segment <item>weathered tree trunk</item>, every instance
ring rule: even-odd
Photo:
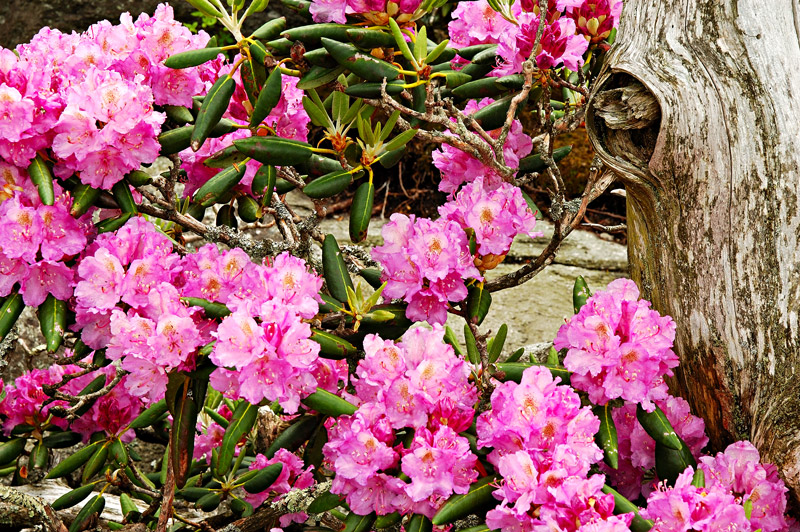
[[[628,191],[629,259],[633,278],[659,311],[670,314],[678,324],[676,348],[682,362],[670,386],[690,401],[695,412],[705,418],[713,451],[736,439],[749,439],[760,449],[763,459],[776,463],[796,502],[800,500],[800,189],[800,5],[799,0],[684,0],[676,3],[659,0],[626,0],[617,43],[609,54],[598,94],[622,87],[627,89],[595,98],[586,121],[593,142],[603,161],[620,175]],[[647,90],[660,106],[660,119],[647,120]],[[627,130],[609,101],[614,100],[631,114]],[[638,94],[636,79],[644,85],[645,101],[630,97]]]

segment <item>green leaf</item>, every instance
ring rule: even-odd
[[[446,86],[451,89],[461,86],[472,81],[472,77],[468,74],[460,72],[454,71],[444,71],[445,77]]]
[[[257,39],[263,41],[269,41],[275,39],[279,34],[285,30],[286,24],[286,17],[281,17],[269,21],[257,29],[251,36],[252,39]]]
[[[464,352],[459,343],[453,330],[449,326],[445,326],[444,342],[452,346],[455,352],[458,356],[462,357],[464,356]]]
[[[125,518],[132,512],[139,512],[139,510],[131,498],[127,493],[120,493],[120,505],[122,514]]]
[[[425,63],[429,65],[434,63],[445,51],[449,42],[449,38],[440,43],[430,51],[427,55],[425,59]]]
[[[98,444],[94,443],[80,449],[70,456],[58,464],[46,475],[46,479],[58,478],[68,475],[76,470],[88,461],[94,455],[98,448]]]
[[[275,482],[282,472],[283,466],[282,462],[278,462],[260,470],[253,478],[244,483],[243,487],[245,491],[252,494],[256,493],[260,493],[268,489]]]
[[[303,192],[308,196],[315,199],[321,199],[333,196],[345,190],[349,185],[352,180],[352,175],[350,171],[346,170],[338,170],[320,177],[310,182],[303,188]]]
[[[529,368],[540,364],[516,362],[504,362],[496,364],[497,370],[505,375],[499,380],[506,381],[513,381],[519,383],[525,370]],[[569,384],[571,372],[563,368],[559,368],[547,366],[543,366],[549,370],[554,378],[559,376],[562,384]]]
[[[394,46],[395,42],[394,38],[391,34],[384,31],[358,28],[359,29],[350,29],[346,30],[346,34],[349,41],[360,48],[370,50],[376,48],[390,48]]]
[[[69,527],[69,532],[77,532],[84,529],[85,526],[93,515],[102,513],[105,506],[105,498],[101,495],[97,495],[86,503],[78,513],[74,520]]]
[[[377,98],[381,97],[381,91],[382,83],[376,83],[360,83],[349,87],[345,90],[345,94],[361,98]],[[390,95],[396,95],[401,93],[404,89],[405,82],[401,80],[388,81],[386,87],[386,93]]]
[[[524,158],[520,160],[520,166],[517,173],[538,173],[543,171],[548,167],[542,160],[541,155],[538,153]],[[556,163],[565,158],[572,151],[572,146],[570,145],[553,150],[552,157]]]
[[[70,431],[64,431],[62,432],[56,432],[44,437],[42,441],[47,448],[56,449],[67,448],[79,443],[82,439],[81,435]],[[0,464],[4,463],[0,458]]]
[[[234,164],[241,164],[247,157],[232,145],[224,148],[218,151],[204,161],[203,165],[209,168],[215,168],[219,169],[226,168]]]
[[[204,48],[196,50],[191,50],[174,54],[169,57],[164,61],[164,65],[173,69],[182,69],[199,66],[209,61],[216,59],[219,54],[224,52],[223,47],[214,47],[210,48]]]
[[[481,363],[479,350],[477,346],[477,342],[468,324],[464,324],[464,332],[465,342],[467,350],[468,360],[474,365],[478,365]]]
[[[99,234],[115,231],[125,225],[130,218],[134,216],[133,213],[124,213],[119,216],[103,220],[94,225]]]
[[[603,493],[610,494],[614,497],[614,514],[617,515],[628,513],[634,514],[630,527],[631,532],[648,532],[653,526],[653,522],[642,518],[639,514],[640,508],[631,502],[611,487],[605,485],[602,489]]]
[[[399,512],[392,512],[392,513],[380,516],[378,516],[372,528],[379,529],[383,529],[391,527],[401,521],[402,517]]]
[[[234,144],[237,148],[248,156],[264,164],[275,166],[290,166],[300,163],[309,159],[312,153],[310,145],[304,142],[296,141],[275,136],[265,137],[254,136],[242,139],[234,140]]]
[[[646,412],[640,404],[637,407],[637,418],[649,436],[662,445],[677,451],[681,450],[683,445],[680,438],[676,433],[663,411],[656,405],[654,412]]]
[[[27,440],[24,438],[14,438],[6,442],[0,444],[0,465],[8,464],[17,459],[23,451]]]
[[[345,521],[345,529],[341,532],[368,532],[377,518],[374,512],[364,516],[355,514],[354,512],[350,512]]]
[[[323,358],[338,360],[354,356],[358,350],[351,343],[332,334],[326,331],[312,328],[312,331],[310,339],[320,344],[320,352],[319,356]]]
[[[418,29],[414,45],[414,56],[417,62],[418,63],[422,63],[424,59],[427,54],[427,30],[425,26],[418,27]]]
[[[469,294],[467,298],[467,315],[473,323],[480,325],[488,313],[492,300],[491,292],[484,289],[483,283],[478,283],[469,288]]]
[[[28,167],[27,171],[31,180],[37,187],[40,199],[44,205],[54,205],[54,199],[53,176],[50,169],[41,156],[37,154]]]
[[[235,187],[243,178],[245,174],[246,168],[245,164],[235,164],[216,174],[199,188],[194,194],[193,201],[199,204],[203,207],[208,207],[216,203]]]
[[[343,415],[351,415],[356,412],[357,407],[344,399],[318,387],[316,391],[301,401],[307,407],[323,414],[335,417]]]
[[[74,506],[82,501],[93,491],[95,484],[89,484],[84,486],[79,487],[68,492],[56,499],[50,506],[55,510],[63,510]]]
[[[172,453],[172,466],[175,484],[179,488],[183,488],[191,466],[196,430],[196,422],[199,409],[198,405],[203,403],[205,399],[205,389],[199,392],[193,379],[184,374],[171,374],[167,390],[167,404],[173,416],[172,428],[170,432],[170,443],[167,451]]]
[[[667,446],[661,442],[656,441],[655,452],[656,472],[660,480],[666,481],[668,485],[672,486],[680,474],[684,472],[688,467],[696,468],[697,464],[687,445],[679,438],[682,445],[681,450],[676,450]]]
[[[705,487],[705,474],[703,470],[698,468],[693,474],[692,485],[696,487],[701,488]],[[749,515],[745,516],[749,519],[750,517]],[[752,503],[752,502],[749,498],[748,501]]]
[[[385,152],[390,152],[398,149],[404,147],[416,135],[417,129],[410,129],[400,133],[385,145],[384,148]]]
[[[381,287],[384,284],[381,280],[381,271],[376,268],[365,268],[360,270],[359,274],[372,288],[377,289]]]
[[[300,40],[309,49],[317,48],[321,43],[323,38],[331,39],[342,42],[349,40],[347,33],[349,29],[358,29],[357,27],[335,23],[317,23],[309,25],[291,28],[283,32],[282,36],[293,42]]]
[[[327,84],[335,80],[346,70],[345,66],[339,65],[334,68],[330,68],[315,65],[305,74],[301,78],[297,84],[297,88],[303,90],[315,89],[316,88]]]
[[[63,339],[63,334],[66,330],[67,316],[69,311],[67,302],[55,298],[52,294],[48,294],[45,300],[38,308],[38,314],[41,330],[46,340],[46,347],[48,352],[55,353],[61,344]]]
[[[304,109],[311,119],[314,125],[328,129],[334,129],[334,127],[331,119],[324,108],[321,103],[317,104],[312,99],[304,95],[302,101]],[[309,93],[316,94],[316,93],[313,89],[308,91]]]
[[[440,526],[452,523],[467,516],[472,514],[481,515],[481,510],[490,505],[497,503],[492,494],[496,488],[491,484],[499,479],[495,476],[488,476],[479,480],[470,486],[468,493],[460,495],[456,494],[450,497],[433,517],[432,522],[435,526]]]
[[[490,364],[496,362],[502,352],[505,342],[508,330],[507,324],[502,324],[499,329],[488,351],[488,360]]]
[[[123,213],[130,213],[134,214],[138,213],[137,207],[130,189],[130,187],[126,180],[123,179],[115,184],[112,188],[112,192],[118,206],[119,206]]]
[[[191,307],[195,306],[202,308],[207,318],[216,319],[223,318],[231,314],[231,312],[224,303],[212,302],[205,299],[193,297],[181,297],[181,301],[185,302]]]
[[[432,523],[426,516],[418,514],[413,514],[404,528],[405,532],[431,532],[433,527]]]
[[[506,89],[497,83],[495,78],[492,77],[479,79],[474,75],[475,80],[459,86],[452,90],[453,95],[462,99],[474,99],[490,97],[494,97],[504,92]],[[465,71],[462,69],[463,74],[472,75],[471,71]]]
[[[471,60],[472,63],[480,65],[490,65],[494,66],[497,58],[497,45],[494,45],[480,51],[473,56]]]
[[[577,314],[586,302],[586,301],[592,294],[583,276],[578,276],[575,281],[573,289],[573,309],[575,314]]]
[[[227,109],[235,89],[236,83],[230,75],[226,75],[219,78],[209,90],[203,101],[192,131],[190,145],[194,152],[199,150],[209,135],[213,127],[221,120],[224,113]]]
[[[472,60],[477,54],[485,50],[490,49],[496,49],[497,45],[495,44],[480,44],[458,49],[458,55],[468,60]]]
[[[196,8],[198,10],[205,15],[212,18],[217,18],[222,16],[222,13],[207,0],[187,0],[189,4]]]
[[[390,81],[396,78],[399,72],[397,67],[387,62],[360,51],[355,46],[343,43],[327,38],[322,38],[321,41],[326,50],[336,59],[338,63],[365,80],[375,82],[380,82],[385,78]]]
[[[396,21],[390,17],[389,22],[390,29],[395,41],[395,43],[403,56],[410,62],[416,70],[419,66],[414,55],[409,47],[404,35]]]
[[[14,290],[3,300],[0,306],[0,341],[2,341],[11,330],[25,307],[22,297],[17,290]]]
[[[252,197],[243,195],[237,198],[237,213],[239,218],[241,218],[244,222],[251,223],[256,222],[262,215],[261,209],[259,203],[254,199]]]
[[[351,241],[355,243],[361,242],[366,238],[371,217],[374,200],[374,195],[375,191],[373,182],[371,180],[361,184],[354,195],[350,213],[349,230]]]
[[[275,67],[269,76],[259,94],[252,113],[250,123],[250,128],[255,127],[262,123],[278,103],[281,97],[282,83],[282,78],[280,68]]]
[[[600,420],[600,426],[598,431],[595,435],[595,441],[600,448],[604,450],[604,460],[608,466],[614,469],[618,469],[618,460],[619,456],[618,447],[617,433],[612,415],[612,407],[608,404],[601,406],[595,406],[592,411]]]
[[[152,425],[166,414],[167,410],[166,400],[162,399],[154,404],[138,415],[136,419],[130,424],[130,428],[134,429],[139,428],[145,428]]]
[[[262,205],[267,206],[270,204],[271,199],[277,178],[277,170],[274,166],[266,165],[262,165],[255,174],[251,185],[251,189],[254,195],[259,196],[263,194]]]
[[[293,420],[292,424],[282,431],[270,446],[265,454],[268,459],[272,459],[279,449],[285,449],[291,452],[295,451],[308,441],[315,431],[320,426],[322,419],[318,416],[314,416],[305,414]]]
[[[220,445],[218,464],[216,470],[217,475],[221,478],[225,476],[230,469],[235,452],[236,446],[241,439],[251,431],[258,417],[258,407],[249,403],[245,400],[241,400],[233,414],[232,418],[225,432],[221,446]]]
[[[215,492],[211,492],[202,497],[196,502],[196,506],[200,509],[205,512],[210,512],[215,510],[219,505],[221,501],[221,495]]]
[[[324,240],[322,250],[323,274],[330,294],[339,301],[347,301],[347,287],[354,289],[354,286],[342,257],[340,248],[333,235],[327,234]]]
[[[341,505],[344,499],[339,495],[329,492],[325,492],[320,495],[309,505],[307,510],[309,514],[319,514],[328,511]]]
[[[100,194],[100,190],[94,188],[88,185],[82,184],[78,184],[71,192],[73,203],[69,213],[74,217],[79,217],[86,213],[88,210],[94,203]]]

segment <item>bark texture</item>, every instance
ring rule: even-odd
[[[670,385],[704,418],[714,452],[736,439],[750,439],[761,451],[762,459],[776,463],[797,505],[800,500],[800,262],[800,74],[800,1],[792,0],[761,2],[729,0],[626,0],[616,46],[611,51],[587,117],[590,137],[602,160],[620,175],[627,187],[631,275],[657,310],[671,315],[678,324],[676,348],[682,363]],[[660,120],[647,120],[649,106],[637,85],[649,90],[660,108]],[[631,118],[626,120],[619,106],[627,102]]]

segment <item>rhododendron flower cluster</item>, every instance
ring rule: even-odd
[[[636,416],[636,405],[629,403],[613,409],[612,414],[618,437],[618,468],[614,469],[600,463],[601,470],[607,475],[609,484],[614,485],[621,494],[630,500],[634,500],[643,494],[647,496],[652,491],[655,481],[643,485],[646,472],[655,471],[655,442],[642,427]],[[702,450],[709,441],[704,431],[705,426],[703,420],[691,414],[689,404],[683,398],[670,396],[664,400],[656,400],[655,404],[663,411],[676,433],[688,447],[694,457],[699,458]]]
[[[315,22],[326,22],[347,23],[347,16],[354,16],[376,25],[386,25],[390,17],[394,18],[399,22],[407,22],[416,18],[415,13],[420,5],[422,0],[313,0],[309,8],[312,17]]]
[[[365,358],[359,363],[354,381],[359,408],[354,415],[339,417],[329,428],[329,441],[322,450],[335,475],[331,492],[345,495],[352,510],[362,516],[374,511],[380,516],[394,511],[421,513],[431,518],[441,503],[454,493],[466,493],[477,477],[476,457],[470,450],[468,440],[458,433],[470,427],[474,414],[474,404],[477,399],[476,389],[468,380],[471,370],[466,362],[455,355],[453,348],[443,342],[444,332],[440,326],[430,330],[419,327],[410,331],[397,343],[370,334],[364,339]],[[414,436],[407,448],[401,445],[392,429],[400,431],[414,429]],[[407,484],[396,477],[398,467],[411,481]]]
[[[593,440],[601,422],[588,407],[582,407],[578,395],[567,386],[559,386],[560,378],[554,379],[547,368],[534,366],[525,370],[520,383],[506,382],[498,385],[492,394],[491,409],[481,414],[477,421],[478,447],[492,447],[488,459],[503,477],[494,494],[501,502],[500,506],[487,513],[487,525],[494,529],[527,531],[545,527],[549,529],[574,530],[585,524],[606,520],[612,516],[614,506],[613,498],[600,492],[605,478],[599,474],[588,478],[589,466],[602,459],[602,453]],[[627,526],[632,515],[624,518]]]
[[[475,181],[463,187],[454,199],[439,208],[439,214],[444,218],[455,221],[466,230],[472,230],[478,247],[477,253],[484,256],[490,255],[503,256],[508,252],[515,235],[525,234],[532,238],[542,235],[534,231],[536,220],[524,198],[520,189],[508,183],[502,182],[494,190],[484,186],[483,177],[478,177]]]
[[[143,408],[143,404],[140,398],[130,392],[126,382],[129,376],[123,376],[120,382],[107,394],[97,399],[87,413],[83,415],[72,423],[70,427],[73,431],[83,434],[85,442],[93,434],[98,431],[102,431],[108,436],[118,436],[124,442],[131,442],[135,437],[134,431],[128,427],[139,414]],[[106,385],[110,383],[116,370],[111,365],[98,371],[106,374]],[[73,384],[71,388],[73,393],[78,392],[77,386]]]
[[[595,44],[608,38],[612,30],[618,26],[623,4],[622,0],[589,0],[567,10],[567,16],[575,20],[577,32],[585,37],[591,44]]]
[[[440,170],[442,179],[439,184],[439,190],[447,193],[452,197],[461,184],[473,182],[479,177],[483,177],[484,186],[492,188],[496,187],[502,182],[502,178],[499,174],[475,157],[447,144],[443,144],[432,154],[434,166]],[[523,132],[522,123],[518,120],[514,120],[503,148],[504,161],[507,167],[518,168],[520,159],[531,153],[533,146],[531,138]],[[470,100],[464,110],[465,114],[470,115],[492,103],[493,99],[485,98],[479,101]],[[494,139],[500,135],[500,128],[488,132]]]
[[[66,406],[66,401],[55,401],[43,406],[44,402],[49,398],[43,390],[43,386],[56,384],[61,381],[62,377],[79,369],[76,365],[69,366],[53,365],[47,369],[35,369],[16,378],[13,384],[5,384],[2,388],[6,396],[0,401],[0,412],[5,418],[2,431],[8,436],[17,425],[29,425],[35,427],[41,427],[48,418],[49,410],[55,406]],[[53,417],[52,422],[58,426],[65,428],[67,424],[66,420]]]
[[[402,298],[409,303],[406,314],[410,319],[417,321],[427,320],[430,324],[445,323],[448,301],[462,301],[468,294],[464,278],[482,279],[470,253],[467,236],[458,223],[441,218],[434,221],[428,219],[394,213],[382,230],[384,245],[372,249],[372,255],[383,267],[382,279],[387,282],[383,295],[390,298]]]
[[[708,490],[721,491],[733,495],[738,503],[743,504],[748,501],[752,505],[749,517],[751,530],[760,529],[764,532],[771,532],[788,529],[789,525],[784,515],[786,510],[788,489],[778,475],[776,467],[772,464],[761,464],[759,451],[749,441],[739,441],[728,446],[724,452],[713,457],[707,456],[701,458],[698,468],[705,473],[705,485]]]
[[[27,178],[19,174],[21,186],[17,186],[10,198],[0,203],[0,296],[7,296],[18,283],[24,303],[31,306],[37,306],[44,302],[48,294],[52,294],[58,300],[67,300],[71,297],[75,271],[64,263],[85,249],[88,237],[94,232],[89,215],[76,220],[69,212],[72,205],[72,199],[56,184],[53,189],[57,195],[53,205],[45,205],[41,202],[37,190]]]
[[[279,449],[271,459],[259,453],[249,467],[250,470],[260,470],[277,463],[283,464],[281,473],[272,485],[262,492],[254,494],[245,494],[245,500],[256,508],[270,498],[274,501],[278,501],[283,495],[293,490],[298,490],[308,488],[314,484],[313,472],[314,466],[312,465],[306,467],[302,459],[285,449]],[[308,518],[304,511],[292,514],[285,514],[280,517],[280,527],[285,527],[294,522],[303,523]]]
[[[664,375],[672,375],[671,369],[679,365],[678,356],[671,350],[675,336],[675,324],[671,318],[651,309],[648,301],[638,300],[639,292],[634,282],[627,279],[617,279],[609,284],[605,291],[600,291],[589,298],[579,312],[560,328],[554,342],[555,349],[568,349],[563,365],[574,373],[570,381],[574,387],[587,392],[593,403],[602,405],[617,397],[633,403],[641,403],[645,410],[652,411],[655,407],[653,400],[666,399],[668,395]]]
[[[219,64],[213,62],[200,67],[178,70],[165,67],[162,61],[172,54],[205,46],[209,38],[203,31],[196,36],[174,19],[172,8],[162,3],[152,17],[143,14],[135,22],[129,14],[123,14],[119,26],[105,21],[95,24],[82,34],[67,34],[45,27],[29,43],[18,46],[16,52],[0,48],[0,159],[19,167],[27,167],[37,151],[51,148],[56,163],[55,171],[58,176],[65,178],[77,172],[82,182],[107,190],[128,172],[156,159],[159,151],[158,136],[165,116],[154,110],[154,105],[192,106],[192,97],[206,91]]]

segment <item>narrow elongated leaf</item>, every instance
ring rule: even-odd
[[[331,39],[342,42],[348,41],[347,31],[351,29],[358,29],[352,26],[335,23],[318,23],[289,29],[284,31],[281,36],[293,42],[298,40],[304,43],[308,49],[319,47],[323,38]]]
[[[631,532],[647,532],[654,526],[652,521],[643,519],[639,514],[640,508],[631,502],[615,490],[607,485],[604,485],[602,489],[603,493],[610,494],[614,497],[615,502],[613,511],[615,515],[630,513],[634,514],[630,527]]]
[[[0,444],[0,465],[8,464],[17,459],[24,449],[26,442],[26,438],[14,438],[6,442]]]
[[[349,44],[345,44],[328,38],[322,38],[321,41],[326,50],[343,66],[358,76],[368,81],[379,82],[385,78],[390,81],[396,78],[398,74],[398,68],[387,62],[360,51],[355,47]]]
[[[355,243],[361,242],[366,238],[371,217],[374,200],[375,189],[372,181],[368,181],[361,184],[354,195],[350,213],[349,230],[351,241]]]
[[[250,123],[250,127],[255,127],[263,122],[280,100],[282,85],[282,80],[280,68],[275,68],[269,76],[259,94],[252,113]]]
[[[192,130],[190,147],[197,152],[208,137],[211,130],[221,119],[228,106],[235,89],[236,84],[232,77],[227,75],[219,78],[209,90],[204,99]]]
[[[578,276],[575,281],[573,289],[573,309],[575,314],[577,314],[586,302],[586,301],[592,294],[583,276]]]
[[[140,414],[130,425],[132,429],[149,427],[164,416],[167,411],[166,399],[162,399],[152,405]]]
[[[379,530],[391,527],[398,523],[402,520],[402,515],[398,512],[392,512],[392,513],[380,516],[378,516],[372,527]]]
[[[445,50],[446,50],[449,43],[449,38],[440,43],[429,52],[428,53],[425,59],[425,63],[429,65],[433,64],[438,59],[445,54]],[[455,51],[451,50],[453,56],[446,60],[449,61],[455,56]]]
[[[496,502],[492,494],[496,488],[491,484],[497,480],[497,476],[489,476],[481,479],[471,485],[468,493],[462,495],[456,494],[450,497],[433,517],[432,522],[435,526],[440,526],[448,524],[472,514],[480,515],[480,511],[487,506]]]
[[[198,189],[195,193],[193,200],[203,207],[208,207],[216,203],[229,192],[241,181],[245,174],[246,168],[246,164],[235,164],[216,174]]]
[[[492,300],[491,293],[483,287],[482,283],[471,286],[469,289],[469,294],[467,300],[467,314],[473,323],[480,325],[488,313]]]
[[[3,340],[13,327],[25,307],[21,294],[17,290],[13,291],[5,298],[0,306],[0,341]]]
[[[666,481],[672,487],[680,474],[684,472],[689,467],[696,468],[697,464],[688,446],[680,440],[682,444],[682,448],[679,451],[669,447],[661,442],[656,441],[655,452],[656,472],[660,480]]]
[[[215,510],[219,505],[221,501],[221,495],[216,492],[211,492],[197,500],[196,505],[197,507],[205,512],[210,512]]]
[[[249,196],[239,196],[237,199],[237,214],[244,222],[251,223],[256,222],[262,215],[259,204],[256,200]]]
[[[46,479],[58,478],[68,475],[86,463],[95,453],[99,447],[99,443],[94,443],[80,449],[70,456],[58,464],[46,475]]]
[[[503,347],[506,339],[508,328],[506,324],[502,324],[499,329],[488,351],[488,360],[490,364],[496,362],[502,352]]]
[[[244,483],[243,489],[249,493],[260,493],[268,489],[275,482],[282,472],[283,464],[279,462],[260,470],[253,478]]]
[[[536,173],[544,171],[548,166],[542,161],[541,155],[538,153],[524,158],[520,160],[519,173]],[[570,145],[553,150],[552,157],[555,162],[558,162],[564,159],[572,150],[572,146]]]
[[[327,234],[323,243],[323,272],[327,287],[331,295],[339,301],[347,301],[347,287],[354,289],[354,286],[341,254],[341,251],[335,238],[333,235]]]
[[[417,131],[414,129],[410,129],[400,133],[396,136],[384,146],[385,152],[390,152],[398,149],[406,145],[415,136]]]
[[[275,440],[270,446],[265,454],[269,460],[273,458],[276,452],[280,449],[285,449],[291,452],[295,451],[305,444],[320,425],[322,421],[319,416],[304,415],[293,421],[291,425],[284,430]]]
[[[335,80],[346,70],[345,66],[339,65],[334,68],[330,68],[315,65],[298,81],[297,88],[303,90],[315,89],[316,88],[327,84]]]
[[[222,443],[219,449],[219,456],[217,470],[218,476],[223,477],[227,474],[230,469],[234,455],[236,446],[241,439],[252,430],[258,415],[258,407],[249,403],[245,400],[241,400],[233,414],[232,418],[224,434]]]
[[[414,514],[409,520],[404,528],[406,532],[431,532],[433,527],[431,521],[425,516],[418,514]]]
[[[617,438],[617,433],[612,415],[612,407],[608,404],[601,406],[597,406],[593,408],[593,412],[600,420],[600,426],[598,431],[595,435],[595,441],[600,448],[604,451],[604,460],[608,466],[614,469],[618,469],[618,460],[619,456]]]
[[[489,97],[493,97],[504,92],[506,89],[497,83],[495,78],[491,77],[487,78],[481,78],[478,76],[473,76],[474,80],[459,86],[452,90],[453,95],[459,98],[466,99],[473,99]],[[472,70],[466,71],[460,71],[464,74],[472,75]]]
[[[82,184],[78,184],[71,192],[73,203],[69,213],[74,217],[79,217],[86,213],[90,207],[94,204],[100,194],[100,190],[94,188],[88,185]]]
[[[308,507],[308,513],[313,514],[319,514],[328,511],[341,505],[343,500],[342,496],[329,492],[325,492],[318,496]]]
[[[231,314],[231,311],[224,304],[216,302],[212,302],[205,299],[192,297],[182,297],[181,300],[191,306],[196,306],[203,309],[206,317],[214,319],[223,318]]]
[[[345,529],[341,532],[368,532],[376,519],[376,516],[374,512],[367,515],[360,515],[350,512],[345,521]]]
[[[234,140],[234,144],[237,148],[248,156],[264,164],[275,166],[288,166],[297,164],[307,160],[311,157],[312,152],[309,144],[280,137],[261,137],[255,136],[242,139]]]
[[[63,334],[66,329],[67,316],[69,311],[67,302],[55,298],[52,294],[48,294],[46,300],[38,307],[38,314],[41,330],[46,340],[46,347],[49,353],[55,353],[63,341]]]
[[[106,464],[109,452],[109,442],[104,442],[99,445],[94,453],[87,462],[82,475],[82,482],[87,483],[96,473],[100,472],[105,465]]]
[[[269,21],[258,28],[251,36],[252,39],[257,39],[263,41],[269,41],[275,39],[281,32],[285,30],[286,24],[286,17],[281,17]]]
[[[670,423],[663,411],[656,405],[654,412],[646,412],[640,404],[637,407],[637,418],[641,425],[645,430],[656,442],[674,450],[680,451],[683,445],[679,437]]]
[[[480,364],[480,355],[479,350],[477,346],[477,342],[469,326],[466,323],[464,326],[464,332],[465,342],[467,350],[468,359],[472,364],[476,365]]]
[[[223,47],[214,47],[210,48],[204,48],[196,50],[191,50],[174,54],[169,57],[164,61],[164,65],[170,68],[177,69],[183,69],[198,66],[217,58],[219,54],[224,52]]]
[[[115,231],[125,225],[130,218],[134,216],[133,213],[124,213],[119,216],[103,220],[94,225],[99,234]]]
[[[349,41],[360,48],[369,50],[375,48],[393,47],[395,43],[395,39],[391,34],[384,31],[368,29],[360,29],[350,29],[346,30],[346,34]]]
[[[67,448],[79,443],[82,439],[81,435],[70,431],[64,431],[62,432],[56,432],[44,437],[42,441],[48,448],[54,449]],[[0,458],[0,464],[4,463]]]
[[[312,331],[310,339],[320,344],[320,352],[319,356],[323,358],[338,360],[343,359],[356,354],[357,350],[355,346],[349,342],[334,335],[326,331],[316,329],[312,329]]]
[[[345,190],[352,180],[352,175],[350,171],[344,170],[338,170],[320,177],[309,183],[304,187],[303,192],[308,196],[315,199],[321,199],[333,196]]]
[[[317,391],[302,400],[303,404],[309,408],[321,413],[335,417],[343,415],[351,415],[355,413],[357,407],[344,399],[318,387]]]
[[[50,506],[55,510],[63,510],[74,506],[84,500],[93,490],[95,486],[94,484],[88,484],[84,486],[81,486],[66,493],[55,500]]]
[[[37,186],[40,199],[44,205],[53,205],[54,200],[53,176],[49,167],[45,162],[40,155],[37,155],[31,162],[28,168],[28,173],[32,182]]]
[[[499,380],[506,381],[513,381],[519,383],[525,370],[531,367],[539,364],[519,362],[504,362],[496,364],[497,370],[505,375]],[[550,371],[552,376],[561,378],[561,384],[569,384],[571,372],[563,368],[544,366]]]
[[[121,493],[120,498],[120,505],[122,514],[125,518],[132,512],[139,512],[139,510],[129,495],[125,493]]]
[[[377,98],[381,96],[381,91],[382,83],[358,83],[360,84],[353,85],[345,89],[345,94],[361,98]],[[386,88],[386,93],[390,95],[396,95],[401,93],[404,89],[405,82],[401,80],[394,80],[387,83]]]
[[[251,185],[251,189],[254,195],[259,196],[263,194],[264,198],[262,202],[263,205],[269,205],[272,193],[273,193],[277,176],[277,171],[274,166],[266,165],[262,165],[255,174]]]
[[[409,46],[405,38],[405,37],[396,21],[392,18],[390,18],[389,23],[390,29],[395,41],[395,43],[402,54],[408,61],[412,63],[412,66],[417,66],[416,59]]]
[[[427,30],[425,26],[418,27],[418,29],[414,46],[414,56],[417,62],[420,63],[422,62],[427,54]]]
[[[78,513],[69,528],[69,532],[77,532],[84,529],[85,525],[93,515],[102,513],[105,506],[105,498],[101,495],[97,495],[86,503]]]

